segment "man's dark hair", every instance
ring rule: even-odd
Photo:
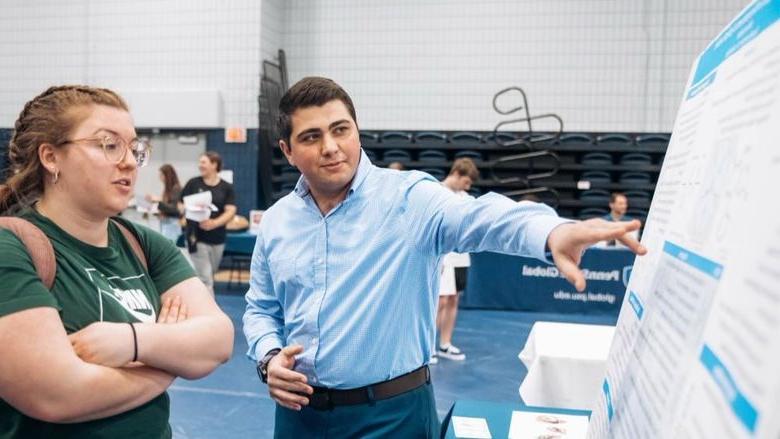
[[[613,192],[611,195],[610,199],[610,203],[614,203],[617,199],[619,197],[623,197],[627,199],[626,195],[622,192]]]
[[[473,160],[467,157],[463,157],[455,160],[449,173],[449,175],[455,174],[459,176],[467,176],[471,178],[472,182],[476,182],[480,178],[480,173]]]
[[[282,97],[279,104],[279,116],[277,122],[278,134],[290,147],[290,138],[292,131],[291,115],[298,109],[315,106],[321,106],[333,100],[340,100],[346,107],[357,126],[357,121],[355,109],[352,100],[344,89],[331,79],[320,77],[305,77],[293,85]]]

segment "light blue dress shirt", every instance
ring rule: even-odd
[[[272,349],[294,344],[301,344],[305,350],[296,358],[295,370],[307,375],[310,385],[347,389],[384,381],[414,370],[428,363],[438,301],[438,267],[441,256],[452,251],[463,253],[487,251],[544,258],[546,241],[551,229],[568,220],[560,219],[551,208],[540,203],[516,202],[493,192],[476,199],[457,196],[430,176],[419,171],[399,171],[375,167],[362,152],[356,175],[344,200],[323,217],[309,191],[303,176],[294,190],[265,211],[252,258],[250,288],[246,295],[247,307],[243,318],[244,330],[249,345],[248,356],[256,362]]]

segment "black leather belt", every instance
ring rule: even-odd
[[[373,401],[387,399],[415,389],[431,381],[428,366],[424,366],[414,371],[390,380],[354,389],[331,389],[320,387],[313,387],[314,393],[309,396],[309,407],[318,410],[329,410],[336,406],[365,404]]]

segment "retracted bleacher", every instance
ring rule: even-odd
[[[400,162],[408,169],[421,170],[443,180],[456,158],[470,157],[480,169],[481,177],[474,185],[473,192],[477,195],[491,191],[507,194],[518,200],[524,193],[532,193],[556,208],[561,216],[583,219],[607,214],[609,194],[618,190],[627,194],[632,217],[644,221],[670,137],[668,133],[592,133],[582,132],[562,133],[558,136],[542,132],[534,132],[535,137],[549,135],[548,139],[531,143],[519,141],[529,134],[520,132],[405,130],[362,130],[360,134],[361,143],[369,158],[375,165],[384,167],[393,162]],[[272,201],[276,201],[291,191],[300,174],[289,165],[279,149],[274,146],[271,152],[271,173],[263,176],[273,189]],[[526,154],[532,156],[522,160],[502,162],[505,158]],[[531,154],[543,151],[551,154]]]

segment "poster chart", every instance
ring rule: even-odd
[[[780,18],[780,0],[753,1],[714,39],[694,62],[653,199],[643,238],[649,254],[636,260],[622,307],[600,394],[590,420],[588,438],[780,438],[780,196]]]

